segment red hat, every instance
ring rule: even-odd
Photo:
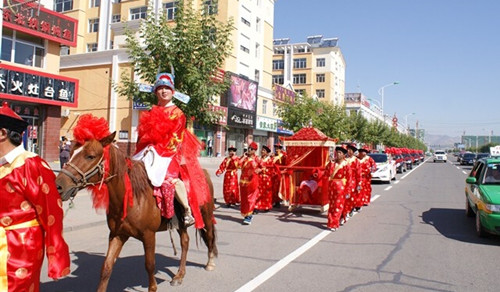
[[[7,102],[4,102],[2,107],[0,109],[0,128],[4,128],[10,130],[20,133],[21,133],[27,128],[28,124],[26,121],[25,121],[18,115],[9,107]]]
[[[258,149],[258,147],[257,143],[253,142],[251,144],[250,142],[249,148],[256,150]]]

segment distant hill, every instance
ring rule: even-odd
[[[431,149],[446,148],[453,148],[455,143],[460,142],[460,138],[459,136],[455,137],[451,137],[446,135],[435,135],[427,133],[426,132],[425,139],[425,143],[429,145]]]

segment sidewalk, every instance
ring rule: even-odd
[[[70,201],[63,202],[64,217],[63,224],[64,228],[64,232],[69,232],[103,224],[106,224],[106,217],[105,210],[99,210],[97,213],[92,206],[92,200],[90,192],[85,189],[78,192],[73,201],[73,205],[70,209]],[[200,157],[199,161],[202,167],[206,169],[210,173],[214,188],[214,193],[216,200],[222,200],[222,192],[223,176],[216,177],[215,172],[218,167],[224,158],[225,157]],[[57,176],[60,170],[59,161],[48,162],[49,164]]]

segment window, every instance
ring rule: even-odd
[[[243,52],[249,53],[249,49],[246,47],[242,45],[240,45],[240,50],[245,51]]]
[[[262,114],[267,114],[267,100],[262,100]]]
[[[300,48],[296,50],[296,53],[305,53],[306,52],[305,48]]]
[[[250,27],[251,25],[250,21],[246,20],[245,18],[241,17],[241,19],[242,23],[243,23],[248,26]]]
[[[284,76],[282,75],[273,75],[273,83],[282,85],[284,82]]]
[[[89,19],[89,33],[98,32],[99,26],[99,18],[92,18],[94,19]]]
[[[325,58],[317,58],[316,61],[316,66],[319,67],[324,67],[326,66],[326,62]]]
[[[255,72],[254,76],[255,78],[254,80],[258,82],[259,82],[260,76],[260,71],[256,69]]]
[[[258,58],[260,57],[260,44],[258,43],[256,43],[255,48],[255,57]]]
[[[284,68],[284,60],[273,60],[273,70],[283,70]]]
[[[97,51],[97,43],[91,43],[87,44],[87,52],[93,52]]]
[[[175,18],[176,10],[177,12],[178,1],[174,1],[176,2],[172,2],[164,3],[164,6],[163,6],[167,20],[174,20]]]
[[[144,7],[134,8],[130,9],[130,20],[143,19],[147,18],[146,17],[147,10],[147,6],[142,6]]]
[[[258,17],[256,19],[256,31],[259,32],[260,32],[261,19]]]
[[[116,23],[121,21],[121,14],[116,14],[112,15],[112,23]]]
[[[321,83],[325,82],[325,74],[316,74],[316,82]]]
[[[2,38],[2,46],[1,59],[19,64],[42,68],[45,55],[45,48],[43,39],[19,32],[7,32],[4,29],[4,34]]]
[[[217,14],[218,12],[217,4],[217,0],[205,0],[204,3],[205,9],[205,13],[209,14],[210,15]]]
[[[89,1],[91,9],[93,7],[99,7],[100,5],[100,0],[91,0]]]
[[[70,55],[70,49],[69,47],[65,45],[61,45],[60,50],[60,56],[65,56]]]
[[[318,89],[317,91],[316,89],[316,94],[318,98],[324,98],[325,96],[325,90],[323,89]]]
[[[306,74],[294,74],[293,77],[293,84],[305,84],[306,82]]]
[[[297,89],[299,90],[295,90],[296,94],[300,96],[304,96],[305,94],[305,90],[303,89]]]
[[[73,9],[73,0],[55,0],[54,3],[54,10],[57,12],[62,12],[69,11]]]
[[[306,68],[306,58],[298,58],[300,59],[295,59],[293,60],[294,64],[293,66],[297,69],[298,68]]]

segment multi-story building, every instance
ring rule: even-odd
[[[291,85],[298,94],[303,94],[334,105],[342,106],[344,102],[345,84],[345,69],[346,65],[343,55],[339,46],[337,38],[324,38],[320,35],[316,36],[308,36],[306,43],[290,43],[290,39],[274,39],[273,74],[273,83],[287,86]]]
[[[134,104],[125,97],[117,94],[112,87],[112,83],[118,83],[122,72],[131,66],[126,49],[122,48],[125,43],[125,28],[138,29],[142,21],[146,18],[148,5],[152,5],[156,14],[163,13],[174,23],[178,1],[166,0],[158,0],[102,1],[54,0],[55,9],[79,19],[78,47],[65,50],[68,55],[61,58],[61,71],[65,75],[80,79],[80,90],[83,96],[77,109],[69,111],[62,125],[62,132],[69,132],[80,113],[90,112],[108,119],[112,131],[119,133],[117,143],[129,152],[133,152],[137,138],[136,128],[141,108],[134,108]],[[220,98],[214,107],[228,114],[218,125],[204,126],[194,125],[194,133],[202,140],[212,139],[215,152],[223,155],[228,145],[234,145],[241,151],[245,142],[256,141],[260,144],[272,144],[277,136],[275,127],[267,125],[278,120],[272,115],[273,111],[272,69],[274,0],[233,1],[229,0],[193,0],[194,8],[217,14],[218,20],[225,22],[234,19],[234,30],[232,36],[233,49],[231,55],[226,60],[222,70],[233,75],[233,87],[244,85],[246,89],[245,93],[251,95],[254,103],[242,107],[231,102],[230,98],[240,98],[229,90],[227,95]]]
[[[79,97],[79,80],[60,75],[60,46],[74,47],[77,43],[77,20],[53,11],[49,1],[25,1],[14,0],[1,2],[3,16],[0,20],[2,29],[1,42],[0,87],[0,102],[6,101],[14,111],[30,124],[24,134],[23,142],[26,149],[37,153],[47,161],[55,161],[59,159],[59,150],[61,115],[61,108],[73,108],[78,105]]]

